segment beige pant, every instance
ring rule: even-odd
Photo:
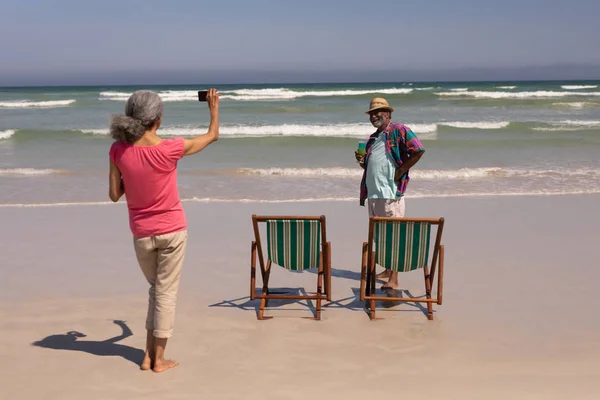
[[[172,336],[175,316],[175,308],[182,267],[187,239],[187,230],[143,238],[134,238],[134,246],[138,262],[144,275],[150,284],[148,309],[145,329],[154,330],[153,335],[158,338],[168,338]]]
[[[405,211],[405,202],[404,197],[400,197],[402,198],[396,200],[386,199],[368,199],[367,204],[369,216],[380,217],[404,217]]]

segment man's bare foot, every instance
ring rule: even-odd
[[[382,280],[389,279],[391,275],[391,271],[386,269],[382,272],[376,275],[376,278],[380,280]]]
[[[387,290],[391,289],[395,290],[398,289],[399,285],[397,279],[395,280],[390,278],[390,280],[381,287],[381,290]]]
[[[397,290],[399,286],[397,283],[391,283],[389,282],[383,285],[382,284],[381,290]]]
[[[163,372],[167,370],[175,367],[179,365],[176,361],[170,360],[165,360],[159,361],[157,360],[153,368],[153,371],[157,373]]]
[[[387,283],[385,283],[381,288],[382,290],[395,289],[393,290],[398,289],[399,285],[398,284],[398,273],[396,272],[392,272],[390,271],[389,279]]]
[[[149,355],[148,352],[146,352],[143,360],[140,366],[141,370],[150,370],[152,367],[152,360]]]

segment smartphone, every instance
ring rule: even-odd
[[[207,101],[207,97],[208,91],[198,91],[198,101]]]

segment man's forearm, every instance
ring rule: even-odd
[[[406,162],[403,163],[401,167],[398,168],[397,177],[396,181],[397,180],[401,177],[420,160],[424,152],[425,151],[420,151],[418,152],[413,154],[408,158]]]

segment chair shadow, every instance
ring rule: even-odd
[[[223,300],[217,303],[209,305],[209,307],[217,307],[236,308],[247,311],[253,309],[258,317],[260,305],[260,299],[250,300],[250,295],[230,300]],[[297,304],[301,305],[303,310],[309,309],[313,315],[316,315],[316,308],[311,300],[299,299],[269,299],[265,311],[276,308],[282,307],[291,304]],[[304,288],[269,288],[269,294],[297,295],[306,296],[307,294]],[[255,293],[258,295],[262,294],[262,289],[257,288]]]
[[[116,343],[134,334],[124,321],[118,320],[112,321],[122,329],[122,334],[102,341],[80,340],[79,339],[87,336],[79,331],[70,331],[64,334],[50,335],[41,340],[32,343],[32,345],[44,348],[59,350],[81,351],[98,356],[118,356],[138,365],[143,361],[145,351],[129,346]]]
[[[353,295],[339,300],[335,300],[323,305],[323,308],[342,308],[354,311],[362,311],[366,313],[369,311],[366,307],[366,301],[360,301],[360,288],[351,288]],[[399,312],[412,312],[421,311],[427,318],[428,314],[427,309],[422,303],[414,302],[416,303],[394,301],[378,300],[377,305],[384,309],[389,309],[400,304],[406,305],[415,309],[413,310],[396,310]],[[393,297],[404,297],[416,299],[426,296],[415,296],[408,290],[399,289],[399,290],[382,291],[381,289],[375,289],[378,296],[386,296],[388,293],[393,295]],[[400,296],[404,293],[407,296]]]
[[[361,280],[361,273],[352,271],[333,268],[331,268],[331,275],[332,277],[341,278],[359,281]],[[305,271],[313,274],[317,274],[319,272],[313,269],[310,269]]]

